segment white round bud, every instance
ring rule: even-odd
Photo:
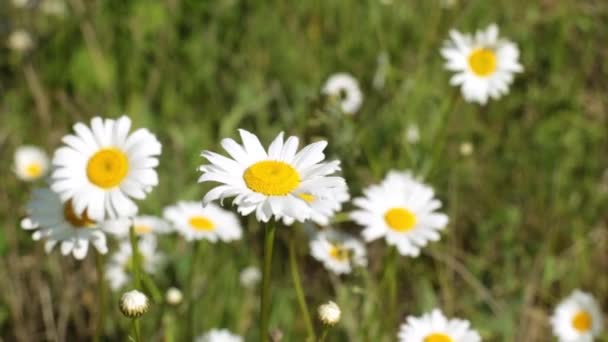
[[[149,308],[150,304],[147,296],[143,293],[136,290],[132,290],[123,294],[120,300],[119,305],[120,311],[127,317],[132,318],[136,318],[141,316],[146,313]]]
[[[474,149],[474,147],[472,143],[467,141],[465,142],[463,142],[460,146],[460,151],[461,155],[466,157],[471,155],[473,153]]]
[[[168,303],[172,305],[176,305],[180,304],[183,299],[183,294],[178,288],[172,287],[167,290],[165,298],[167,302]]]
[[[319,319],[326,325],[332,326],[339,322],[341,315],[341,311],[338,305],[334,301],[330,301],[326,303],[319,306],[318,311]]]
[[[261,273],[258,267],[253,266],[249,266],[242,270],[240,274],[240,282],[242,286],[249,289],[253,288],[260,282],[261,278]]]

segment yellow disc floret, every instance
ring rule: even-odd
[[[344,261],[349,259],[350,251],[342,246],[336,245],[331,245],[329,252],[330,256],[334,259],[338,261]]]
[[[406,232],[412,229],[416,224],[417,220],[415,214],[407,209],[399,207],[388,209],[384,215],[385,221],[390,228],[396,231],[401,232]]]
[[[453,339],[447,335],[442,333],[433,333],[424,338],[424,342],[453,342]]]
[[[573,317],[572,322],[572,324],[577,331],[582,332],[586,332],[590,330],[592,325],[592,320],[590,314],[585,311],[580,311]]]
[[[284,196],[296,189],[300,182],[300,176],[296,169],[284,162],[278,161],[267,160],[255,163],[244,171],[243,178],[248,188],[256,192],[269,196]]]
[[[495,72],[497,65],[497,58],[495,53],[493,50],[485,48],[479,48],[472,51],[468,58],[470,68],[475,75],[482,77],[486,77]]]
[[[25,173],[28,177],[33,178],[38,178],[42,173],[42,166],[38,163],[30,163],[25,169]]]
[[[215,226],[213,222],[207,218],[203,216],[194,216],[189,219],[189,223],[192,228],[199,231],[211,231],[215,229]]]
[[[129,163],[126,154],[122,151],[116,148],[107,148],[97,151],[88,161],[86,170],[88,179],[94,184],[105,189],[113,188],[121,183],[127,175],[129,170]]]

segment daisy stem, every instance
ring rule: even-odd
[[[320,339],[317,341],[321,342],[324,342],[328,334],[329,328],[329,326],[325,325],[322,332]]]
[[[389,310],[388,315],[389,319],[386,321],[390,324],[389,328],[394,328],[392,326],[396,312],[397,288],[397,262],[398,254],[395,246],[391,246],[388,253],[387,267],[386,271],[387,273],[388,291],[389,301]]]
[[[99,341],[104,329],[105,323],[105,314],[106,308],[105,304],[106,300],[106,291],[104,279],[105,269],[104,257],[101,253],[97,252],[96,255],[96,264],[98,287],[98,292],[99,308],[98,319],[97,323],[94,337],[94,341]]]
[[[134,337],[135,342],[141,342],[141,335],[140,330],[139,319],[137,318],[133,318],[132,321],[132,326]]]
[[[309,340],[314,341],[316,337],[314,329],[302,287],[299,273],[299,269],[297,264],[295,244],[295,230],[290,235],[288,246],[289,252],[289,260],[292,279],[294,286],[298,303],[303,314]]]
[[[132,252],[132,260],[133,264],[132,267],[134,275],[134,286],[137,290],[141,290],[141,278],[140,274],[141,266],[140,254],[138,246],[137,239],[133,225],[131,225],[129,233],[130,241]]]
[[[196,278],[198,267],[199,260],[203,251],[203,241],[198,239],[195,243],[195,248],[194,253],[192,259],[189,277],[189,298],[190,302],[188,307],[188,311],[187,322],[188,326],[187,333],[190,340],[192,340],[195,334],[195,321],[196,293]]]
[[[269,316],[270,310],[270,289],[271,265],[273,248],[276,226],[274,222],[269,222],[266,226],[265,231],[264,262],[262,282],[261,302],[260,307],[261,307],[260,330],[260,341],[263,342],[268,341]]]

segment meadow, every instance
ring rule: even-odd
[[[164,208],[181,200],[200,201],[213,185],[198,182],[203,149],[225,154],[219,142],[227,136],[239,141],[237,128],[244,128],[258,136],[265,147],[281,132],[300,138],[300,146],[325,139],[327,160],[341,160],[341,175],[346,180],[351,198],[362,196],[363,189],[382,180],[390,170],[409,170],[433,188],[449,221],[439,240],[428,244],[418,257],[395,255],[383,239],[366,244],[368,265],[343,276],[331,273],[309,254],[310,232],[320,229],[310,222],[277,227],[272,268],[270,327],[275,341],[306,341],[308,327],[300,308],[288,260],[289,244],[293,242],[304,293],[317,336],[324,329],[316,316],[317,306],[332,299],[341,307],[342,320],[328,331],[327,341],[394,341],[406,316],[418,316],[438,307],[449,317],[466,318],[485,341],[555,341],[549,320],[557,303],[577,288],[593,294],[606,316],[608,306],[608,2],[587,0],[484,0],[253,1],[221,0],[98,1],[68,0],[63,14],[45,14],[33,0],[23,8],[5,0],[0,3],[0,41],[7,42],[12,31],[23,28],[32,36],[31,47],[22,51],[0,44],[0,154],[3,161],[0,178],[0,341],[88,341],[100,334],[100,341],[128,341],[132,323],[117,309],[120,296],[132,283],[115,292],[103,284],[105,296],[100,305],[98,265],[106,263],[119,246],[116,239],[108,238],[109,253],[101,256],[91,248],[83,261],[44,250],[44,244],[19,226],[33,189],[46,186],[45,180],[27,183],[14,175],[13,155],[20,145],[37,145],[51,155],[76,122],[88,124],[93,116],[113,118],[128,114],[135,128],[145,127],[162,142],[157,185],[138,205],[140,214],[162,216]],[[159,236],[158,249],[167,256],[163,265],[149,276],[155,285],[144,290],[153,302],[149,311],[140,319],[143,341],[187,341],[214,328],[226,328],[250,341],[258,341],[260,285],[246,289],[239,281],[241,271],[249,266],[263,267],[264,227],[254,216],[238,216],[243,227],[242,239],[230,242],[187,241],[176,232]],[[502,35],[518,45],[523,73],[516,74],[508,94],[483,106],[463,100],[459,89],[448,84],[451,76],[439,51],[453,29],[471,33],[496,22]],[[320,91],[328,78],[343,71],[357,78],[363,97],[362,107],[353,115],[346,115]],[[361,227],[348,217],[354,206],[347,201],[330,226],[360,238]],[[164,298],[169,287],[181,289],[182,303],[171,306]],[[102,333],[96,328],[105,307]],[[236,212],[227,198],[223,208]],[[606,328],[597,340],[608,341]]]

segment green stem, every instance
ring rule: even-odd
[[[320,339],[317,341],[322,342],[324,342],[328,334],[329,330],[329,326],[325,325],[324,326]]]
[[[141,342],[141,336],[139,320],[138,318],[133,318],[132,321],[132,328],[135,342]]]
[[[105,266],[104,259],[103,255],[98,252],[96,254],[96,265],[98,286],[98,290],[99,310],[98,319],[95,332],[94,341],[96,342],[100,341],[100,338],[103,333],[105,324],[106,304],[105,306],[106,298],[105,275]]]
[[[309,341],[314,341],[316,337],[314,329],[307,304],[305,298],[301,283],[296,257],[295,240],[295,231],[293,231],[290,237],[288,246],[289,250],[289,260],[292,279],[294,286],[299,306],[303,316],[307,331]]]
[[[388,307],[387,318],[385,321],[387,325],[386,329],[393,329],[396,312],[397,290],[397,262],[398,254],[395,246],[391,246],[386,255],[384,281],[387,290],[388,300]]]
[[[141,274],[144,290],[145,288],[146,292],[150,293],[154,303],[161,303],[163,299],[163,298],[162,294],[160,290],[156,285],[153,280],[149,275],[144,272],[144,273]]]
[[[141,264],[139,248],[135,231],[133,225],[132,225],[129,232],[130,242],[132,250],[132,263],[133,263],[132,267],[134,275],[134,285],[135,289],[140,290],[142,289],[141,282]]]
[[[195,328],[196,287],[196,278],[200,256],[202,254],[203,246],[203,240],[198,240],[195,244],[195,249],[191,265],[189,277],[189,298],[190,302],[188,306],[187,326],[187,332],[189,340],[193,340],[196,333]]]
[[[270,291],[271,265],[274,239],[276,227],[274,222],[269,222],[266,227],[265,234],[264,257],[264,262],[262,284],[262,290],[260,299],[261,303],[260,306],[261,310],[260,325],[260,341],[263,342],[268,341],[270,304]]]

